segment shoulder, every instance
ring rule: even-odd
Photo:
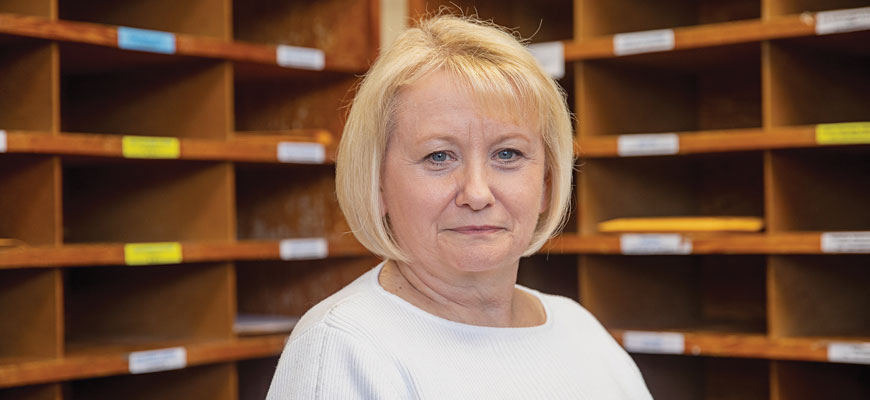
[[[335,325],[341,322],[348,315],[357,315],[359,320],[363,321],[366,315],[376,311],[380,300],[373,286],[376,281],[380,265],[365,273],[343,288],[314,306],[305,313],[293,329],[289,341],[293,341],[315,327],[322,325]]]
[[[567,334],[570,339],[590,348],[599,355],[602,368],[606,368],[619,383],[618,387],[631,399],[652,399],[640,371],[633,359],[593,314],[575,300],[557,295],[540,294],[541,298],[545,303],[555,321],[554,329],[563,334]]]

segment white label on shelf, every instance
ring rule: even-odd
[[[280,162],[291,163],[319,164],[324,162],[326,158],[326,153],[325,148],[321,143],[316,143],[280,142],[277,146],[277,158]]]
[[[7,140],[6,131],[4,130],[0,130],[0,153],[5,153],[7,150]]]
[[[632,134],[620,135],[618,138],[618,155],[623,156],[667,155],[676,154],[679,152],[679,135],[671,133],[664,134]]]
[[[565,69],[564,44],[559,41],[538,43],[528,45],[527,49],[538,62],[542,69],[552,77],[558,79],[564,77]]]
[[[870,231],[866,232],[825,232],[821,234],[821,251],[827,253],[859,253],[870,252]]]
[[[685,344],[684,335],[679,333],[663,332],[625,331],[623,338],[623,345],[627,351],[637,353],[670,354],[683,354],[685,350]]]
[[[305,238],[301,239],[289,239],[281,240],[280,245],[280,258],[284,260],[322,259],[328,257],[328,241],[324,238]]]
[[[187,353],[185,348],[181,347],[170,348],[157,350],[135,352],[129,353],[129,369],[131,374],[138,374],[179,369],[185,368],[187,363]]]
[[[278,45],[276,57],[279,66],[315,70],[323,70],[325,66],[325,53],[320,49],[282,45]]]
[[[645,255],[668,254],[692,254],[692,243],[690,239],[686,238],[679,234],[621,234],[620,239],[621,254],[630,255]]]
[[[615,34],[613,37],[613,42],[614,54],[618,56],[643,53],[673,50],[675,45],[674,32],[672,29],[663,29],[638,32]]]
[[[830,343],[828,346],[828,360],[832,362],[852,363],[863,364],[870,364],[870,343]]]
[[[815,28],[818,35],[866,30],[870,29],[870,7],[820,12],[816,13],[816,23]]]
[[[118,47],[122,49],[168,54],[174,54],[176,50],[176,39],[174,33],[160,31],[125,27],[117,27]]]

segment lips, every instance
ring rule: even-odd
[[[454,231],[458,233],[470,235],[489,234],[499,232],[504,230],[504,228],[498,226],[484,225],[469,225],[467,226],[463,226],[450,229],[448,230]]]

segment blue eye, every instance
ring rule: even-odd
[[[444,162],[448,160],[449,156],[446,152],[442,151],[440,151],[429,154],[428,158],[433,161],[439,163]]]
[[[497,155],[498,159],[503,160],[510,160],[516,157],[518,153],[514,150],[508,149],[504,149],[499,151],[498,151]]]

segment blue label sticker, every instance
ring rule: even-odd
[[[176,45],[175,36],[173,33],[152,30],[124,27],[117,27],[118,41],[118,47],[127,50],[133,50],[169,54],[174,54]]]

